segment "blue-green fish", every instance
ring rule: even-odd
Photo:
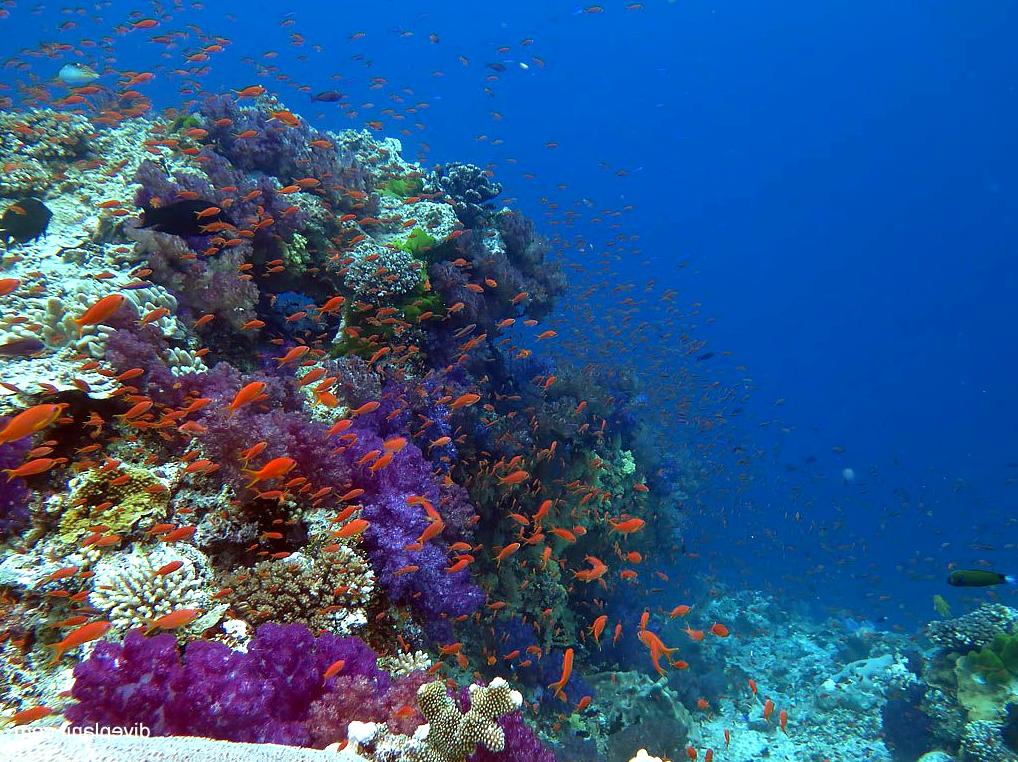
[[[58,71],[58,79],[63,83],[72,87],[84,85],[96,79],[100,76],[96,71],[89,66],[82,64],[66,64]]]

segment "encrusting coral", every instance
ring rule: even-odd
[[[120,467],[107,470],[91,470],[72,479],[67,504],[60,507],[59,537],[68,544],[73,544],[92,532],[95,525],[105,525],[110,533],[128,533],[144,521],[155,523],[165,516],[168,504],[168,491],[164,483],[149,470],[135,465],[121,464]]]

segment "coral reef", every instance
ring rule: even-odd
[[[7,719],[34,705],[52,708],[37,724],[110,727],[143,723],[158,737],[190,735],[225,741],[324,746],[346,741],[374,760],[550,762],[560,707],[547,688],[576,657],[566,696],[589,703],[597,691],[586,676],[609,672],[662,715],[613,742],[638,749],[637,732],[689,732],[686,711],[672,689],[642,678],[621,648],[610,663],[582,641],[592,605],[625,612],[627,586],[574,583],[587,557],[609,557],[618,540],[614,525],[631,517],[647,530],[626,539],[627,551],[640,555],[676,526],[666,507],[674,488],[643,489],[662,459],[636,436],[630,387],[533,356],[534,350],[511,343],[509,331],[532,331],[542,341],[558,334],[544,323],[567,284],[550,245],[524,216],[492,205],[503,189],[487,169],[460,163],[429,170],[402,157],[400,141],[363,131],[325,132],[257,86],[244,93],[201,94],[186,112],[151,113],[145,100],[96,90],[89,109],[12,111],[0,118],[0,155],[10,167],[0,195],[35,194],[52,214],[47,235],[3,250],[4,308],[0,336],[6,369],[1,425],[40,406],[55,413],[0,447],[0,465],[28,471],[0,487],[0,530],[11,548],[0,561],[0,710]],[[602,749],[630,715],[612,711],[599,727],[578,711],[566,724],[589,727],[598,739],[575,736],[578,747]],[[188,746],[148,741],[154,753],[179,754]],[[145,226],[184,210],[183,225]],[[455,681],[470,695],[447,693]]]

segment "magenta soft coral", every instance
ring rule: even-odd
[[[345,673],[370,685],[381,695],[388,693],[392,679],[376,666],[376,654],[360,640],[326,634],[316,637],[303,624],[260,626],[247,652],[233,651],[222,643],[199,640],[188,644],[182,657],[172,633],[146,639],[138,630],[128,634],[123,643],[100,642],[89,658],[75,666],[72,696],[76,701],[64,713],[72,726],[130,727],[141,723],[154,735],[196,735],[234,741],[309,745],[312,735],[308,728],[309,708],[335,687],[326,684],[322,676],[331,664],[343,659]]]

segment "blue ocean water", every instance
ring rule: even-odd
[[[143,87],[155,110],[184,105],[199,92],[223,92],[261,83],[318,129],[348,129],[378,120],[377,134],[399,137],[406,157],[428,166],[457,160],[489,168],[505,186],[503,197],[552,237],[571,286],[553,318],[563,340],[550,352],[641,378],[651,438],[662,452],[691,448],[704,473],[701,489],[673,507],[686,516],[681,535],[669,540],[683,551],[667,570],[654,600],[668,608],[711,587],[761,590],[787,606],[912,633],[935,616],[931,598],[941,594],[959,614],[986,600],[1014,604],[1014,588],[954,589],[944,583],[951,568],[981,567],[1018,574],[1016,336],[1018,323],[1017,64],[1011,44],[1018,32],[1018,2],[953,4],[657,1],[594,5],[528,0],[507,4],[403,1],[285,4],[106,2],[81,8],[19,2],[5,5],[2,80],[15,104],[32,101],[24,83],[51,79],[68,60],[90,63],[107,79],[116,71],[155,74]],[[223,46],[206,64],[181,59],[220,38]],[[165,14],[166,22],[151,30],[123,26]],[[340,91],[338,103],[311,100],[312,93]]]

